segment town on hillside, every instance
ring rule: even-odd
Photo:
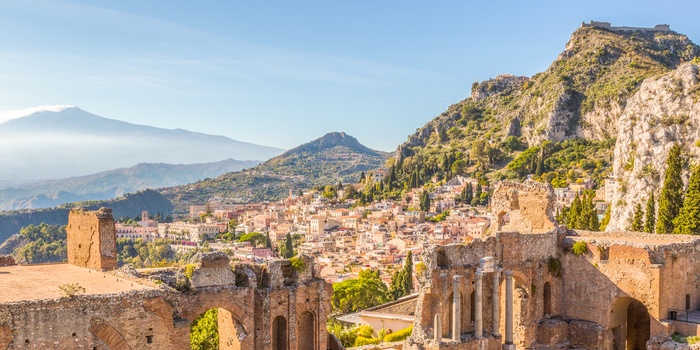
[[[223,251],[235,259],[244,262],[260,262],[302,254],[314,257],[319,276],[333,283],[356,277],[362,269],[379,270],[384,282],[390,284],[392,273],[403,266],[409,251],[417,264],[424,248],[433,245],[466,244],[477,238],[483,238],[494,232],[493,224],[499,218],[491,212],[489,201],[491,188],[474,178],[458,175],[447,181],[434,180],[431,186],[412,189],[403,201],[382,200],[364,204],[354,199],[345,199],[348,187],[340,185],[332,189],[289,192],[288,197],[276,202],[237,204],[208,203],[190,206],[189,215],[183,216],[176,222],[157,222],[145,211],[139,221],[116,222],[117,239],[150,241],[166,240],[174,250],[183,253],[200,249]],[[580,178],[563,188],[554,188],[555,202],[554,212],[560,216],[568,216],[570,206],[582,205],[581,198],[589,198],[597,222],[602,222],[616,187],[614,179],[606,179],[598,189],[590,178]],[[364,177],[359,183],[350,185],[359,190],[369,182],[381,183],[387,172],[381,169]],[[509,220],[507,213],[501,220],[503,224]]]

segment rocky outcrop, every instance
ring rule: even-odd
[[[618,122],[618,131],[614,159],[613,173],[618,182],[618,190],[614,197],[610,222],[605,231],[615,231],[627,229],[631,223],[635,206],[640,203],[644,206],[652,192],[658,200],[665,172],[668,153],[674,142],[683,146],[683,154],[689,157],[692,163],[700,160],[700,92],[700,79],[698,65],[688,63],[665,75],[645,80],[637,93],[627,101],[627,105]],[[687,171],[683,173],[686,181],[688,176]]]

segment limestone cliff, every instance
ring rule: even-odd
[[[631,223],[635,205],[640,202],[643,208],[651,192],[658,198],[666,169],[666,160],[673,143],[680,143],[683,147],[683,153],[690,158],[692,164],[700,161],[700,81],[698,65],[688,63],[667,74],[645,80],[637,93],[627,100],[627,105],[617,123],[618,129],[613,170],[618,182],[618,190],[614,198],[611,219],[606,231],[626,230]],[[684,176],[687,183],[687,171]]]

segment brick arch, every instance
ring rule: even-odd
[[[90,332],[104,343],[111,350],[132,350],[125,341],[123,337],[116,329],[109,325],[101,321],[92,323],[89,329]]]
[[[219,299],[211,300],[205,298],[198,300],[199,302],[195,308],[184,310],[183,311],[181,316],[191,322],[198,316],[211,309],[224,309],[228,311],[232,314],[233,318],[240,322],[245,326],[247,330],[252,330],[252,325],[247,325],[246,322],[250,317],[246,311],[236,304],[229,300],[223,300]]]
[[[2,325],[2,327],[0,327],[0,350],[4,350],[9,348],[10,343],[12,342],[14,338],[14,334],[11,329],[8,325]]]
[[[255,348],[255,341],[254,336],[255,330],[253,317],[243,309],[229,299],[209,299],[203,296],[191,305],[197,305],[191,309],[183,310],[181,316],[191,322],[198,316],[211,309],[220,309],[218,318],[219,322],[219,336],[221,349],[233,349],[238,350]],[[189,340],[189,328],[186,335]]]

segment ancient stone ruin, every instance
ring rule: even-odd
[[[424,251],[425,272],[418,276],[420,287],[413,333],[406,342],[403,349],[606,349],[615,350],[668,348],[663,343],[674,333],[687,336],[699,334],[700,308],[700,239],[689,236],[574,231],[554,226],[550,212],[552,196],[545,185],[528,182],[522,184],[504,183],[496,187],[493,206],[510,215],[510,222],[498,224],[500,228],[524,230],[520,232],[500,231],[489,237],[463,245],[433,246]]]
[[[197,256],[189,272],[181,268],[157,269],[140,273],[133,269],[124,268],[111,272],[103,272],[116,266],[114,232],[110,209],[101,209],[95,212],[76,211],[70,212],[68,241],[70,264],[53,264],[0,267],[0,278],[5,282],[0,297],[0,349],[91,349],[96,350],[159,349],[190,349],[190,326],[196,317],[213,308],[218,309],[220,349],[295,349],[324,350],[328,348],[328,338],[325,323],[330,306],[331,286],[314,275],[313,259],[301,256],[304,262],[293,267],[288,260],[275,261],[265,265],[231,263],[224,253],[213,253]],[[60,293],[58,284],[77,283],[85,288],[85,293],[68,297]]]

